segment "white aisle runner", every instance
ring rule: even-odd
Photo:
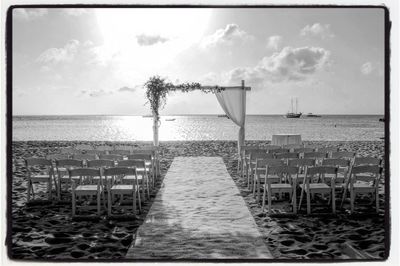
[[[228,173],[221,157],[176,157],[171,165],[145,221],[139,228],[136,235],[136,240],[129,249],[127,255],[127,259],[229,259],[273,258],[265,244],[255,222],[229,173]]]

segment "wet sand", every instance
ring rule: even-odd
[[[49,259],[53,260],[64,259],[124,259],[130,245],[133,241],[136,230],[143,222],[162,181],[157,182],[157,189],[151,193],[151,200],[144,203],[143,212],[136,220],[129,219],[108,220],[105,215],[96,220],[71,220],[71,205],[70,201],[53,202],[39,201],[26,205],[26,192],[25,169],[23,158],[57,152],[60,148],[70,146],[78,142],[60,141],[56,142],[31,141],[27,142],[13,142],[12,216],[12,237],[10,245],[10,253],[14,259]],[[346,243],[374,258],[385,258],[385,248],[384,207],[383,194],[380,195],[381,207],[379,215],[375,214],[373,209],[367,206],[358,208],[359,212],[351,216],[346,212],[347,205],[334,216],[322,214],[310,216],[305,215],[305,208],[295,217],[284,215],[270,217],[266,215],[247,189],[246,184],[237,174],[236,141],[183,141],[179,142],[160,142],[164,152],[161,161],[161,179],[164,177],[175,156],[218,156],[222,157],[229,173],[237,186],[257,224],[266,244],[275,258],[324,259],[342,259],[351,258],[352,254],[343,250],[340,245]],[[334,145],[343,150],[353,150],[360,156],[384,156],[384,142],[307,142],[311,144]],[[283,202],[273,205],[284,214],[287,203]],[[316,212],[329,212],[328,208],[316,208]],[[266,144],[266,141],[249,141],[248,143]],[[84,143],[99,144],[104,142],[79,142]],[[134,143],[139,146],[144,143]],[[44,191],[46,187],[40,187]],[[111,144],[116,142],[106,142]]]

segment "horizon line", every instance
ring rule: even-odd
[[[21,116],[153,116],[150,114],[98,114],[20,114],[14,115],[13,113],[12,117]],[[208,114],[204,114],[198,113],[200,114],[168,114],[160,115],[160,117],[165,116],[211,116],[226,115],[222,113]],[[366,114],[368,113],[362,114],[357,113],[353,114],[351,113],[345,114],[337,114],[317,113],[313,113],[311,114],[320,115],[376,115],[385,116],[385,114]],[[267,115],[274,116],[283,116],[286,114],[246,114],[246,116],[263,116]],[[305,114],[303,115],[305,116],[309,113]]]

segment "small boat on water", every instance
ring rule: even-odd
[[[152,118],[154,116],[152,115],[144,115],[141,117],[146,118]]]
[[[383,117],[384,118],[380,118],[379,121],[381,122],[385,122],[385,118]]]
[[[312,114],[313,113],[309,113],[305,116],[308,117],[322,117],[320,115]]]
[[[218,117],[226,117],[224,118],[231,119],[227,116],[229,115],[224,114],[226,115],[218,115]]]
[[[177,119],[173,118],[169,118],[171,119],[165,119],[165,121],[175,121]]]
[[[296,108],[294,112],[293,109],[293,97],[291,100],[291,112],[289,112],[283,117],[290,118],[300,118],[302,114],[301,111],[299,114],[297,111],[298,105],[298,101],[296,97]]]

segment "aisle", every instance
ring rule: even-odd
[[[145,221],[138,229],[135,241],[127,252],[127,259],[240,259],[273,258],[265,244],[254,220],[249,211],[234,182],[230,176],[221,157],[176,157],[166,175],[162,187],[158,193]]]

